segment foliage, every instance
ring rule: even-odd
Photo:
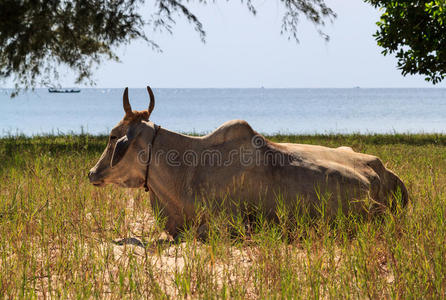
[[[284,211],[277,211],[278,224],[271,224],[257,217],[249,235],[239,218],[228,219],[223,214],[211,219],[209,240],[205,243],[198,241],[193,228],[184,233],[183,240],[177,244],[168,240],[160,227],[155,225],[155,216],[151,211],[148,194],[140,190],[130,190],[112,186],[97,188],[89,184],[86,172],[95,164],[107,142],[107,136],[49,136],[29,138],[13,136],[0,139],[0,293],[4,298],[191,298],[264,299],[278,298],[301,299],[315,298],[346,299],[444,299],[446,295],[446,172],[446,135],[357,135],[271,136],[271,140],[326,145],[332,147],[344,145],[352,146],[354,150],[379,156],[387,166],[401,176],[410,193],[410,203],[406,208],[395,213],[385,212],[382,218],[362,219],[340,215],[330,224],[324,218],[308,219],[304,214],[291,225]],[[231,224],[237,235],[229,233],[226,224]]]
[[[376,0],[364,0],[374,6],[380,8],[383,12],[380,20],[377,24],[379,28],[375,35],[378,45],[384,48],[382,52],[384,55],[395,54],[398,60],[397,66],[401,71],[404,76],[408,74],[420,74],[426,76],[426,80],[430,81],[434,84],[439,83],[446,75],[446,1],[442,0],[429,1],[398,1]]]
[[[153,48],[158,49],[158,45],[146,35],[147,27],[173,32],[173,27],[177,19],[183,17],[190,22],[204,42],[206,35],[205,29],[197,17],[188,7],[193,2],[205,5],[215,1],[199,0],[191,1],[171,0],[155,0],[152,14],[145,19],[141,14],[139,8],[144,4],[145,0],[116,0],[112,1],[94,0],[75,0],[71,1],[53,0],[0,0],[0,79],[13,77],[17,87],[34,87],[37,83],[46,84],[54,82],[58,77],[58,66],[65,65],[77,74],[77,82],[92,82],[92,68],[105,59],[118,59],[114,51],[119,46],[140,38],[146,40]],[[282,31],[297,39],[297,27],[301,14],[318,27],[324,25],[324,19],[331,19],[335,17],[333,11],[326,6],[324,0],[278,0],[279,4],[284,8]],[[251,0],[242,1],[252,14],[256,14],[256,7]],[[323,36],[328,37],[320,31]]]

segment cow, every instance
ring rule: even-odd
[[[373,203],[383,207],[388,207],[397,200],[404,206],[408,200],[408,195],[405,185],[398,176],[384,166],[377,156],[354,152],[350,147],[331,148],[314,145],[272,142],[252,129],[246,121],[234,120],[225,123],[207,136],[190,136],[174,132],[159,126],[149,120],[155,105],[155,98],[151,89],[147,86],[150,102],[148,110],[132,111],[128,96],[128,88],[124,90],[123,99],[124,117],[111,131],[107,146],[96,165],[89,172],[89,181],[96,186],[114,184],[128,188],[139,188],[144,187],[149,191],[152,206],[160,208],[166,218],[165,229],[175,238],[189,221],[196,216],[197,202],[203,199],[212,200],[218,203],[232,203],[227,199],[235,199],[242,203],[261,207],[268,219],[275,219],[275,212],[280,202],[291,207],[296,202],[311,213],[315,213],[323,202],[327,213],[333,215],[340,212],[364,214],[367,210],[365,203]]]

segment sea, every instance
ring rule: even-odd
[[[163,127],[177,132],[203,134],[211,132],[225,122],[234,119],[245,119],[256,131],[266,134],[287,134],[382,133],[446,133],[446,89],[442,88],[309,88],[287,89],[253,88],[205,89],[161,88],[154,89],[156,104],[150,120]],[[22,135],[71,134],[87,133],[96,135],[107,134],[123,118],[122,98],[123,88],[87,88],[78,93],[55,94],[45,89],[23,92],[14,98],[10,98],[11,89],[0,89],[0,136]],[[149,99],[146,89],[129,89],[130,102],[133,110],[142,110],[148,107]]]

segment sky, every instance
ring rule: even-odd
[[[325,88],[376,87],[433,87],[420,76],[409,76],[403,77],[396,67],[397,60],[392,56],[384,57],[373,36],[380,13],[376,9],[360,0],[330,0],[326,3],[335,11],[338,17],[332,24],[328,23],[323,30],[330,35],[330,41],[326,42],[317,32],[313,24],[303,18],[300,23],[298,35],[300,42],[296,43],[280,33],[283,12],[278,1],[255,1],[258,11],[257,16],[253,16],[240,1],[219,1],[215,4],[204,6],[192,4],[191,9],[201,20],[207,33],[206,43],[202,43],[191,25],[181,19],[174,28],[174,34],[147,32],[162,48],[162,53],[154,52],[144,41],[135,41],[116,50],[122,62],[104,62],[94,73],[97,87],[120,88],[125,86],[134,87],[143,87],[147,84],[157,88],[239,88],[250,87],[281,88]],[[61,83],[66,86],[73,86],[73,77],[67,74]],[[145,15],[151,7],[143,7],[142,11]],[[435,87],[446,87],[444,82]]]

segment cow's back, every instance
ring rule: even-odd
[[[228,121],[212,133],[200,139],[200,143],[193,143],[200,158],[206,158],[197,165],[184,171],[187,175],[184,184],[187,189],[188,201],[191,211],[198,196],[208,199],[233,200],[261,206],[273,214],[279,201],[284,201],[287,206],[299,202],[311,211],[317,211],[323,204],[331,213],[335,213],[342,207],[342,211],[352,210],[356,212],[364,212],[364,200],[370,199],[385,205],[390,195],[399,187],[407,201],[407,191],[399,178],[387,169],[377,157],[355,152],[349,147],[332,148],[313,145],[271,142],[254,131],[247,122],[239,120]],[[221,161],[216,161],[212,157],[213,153],[221,153]]]

